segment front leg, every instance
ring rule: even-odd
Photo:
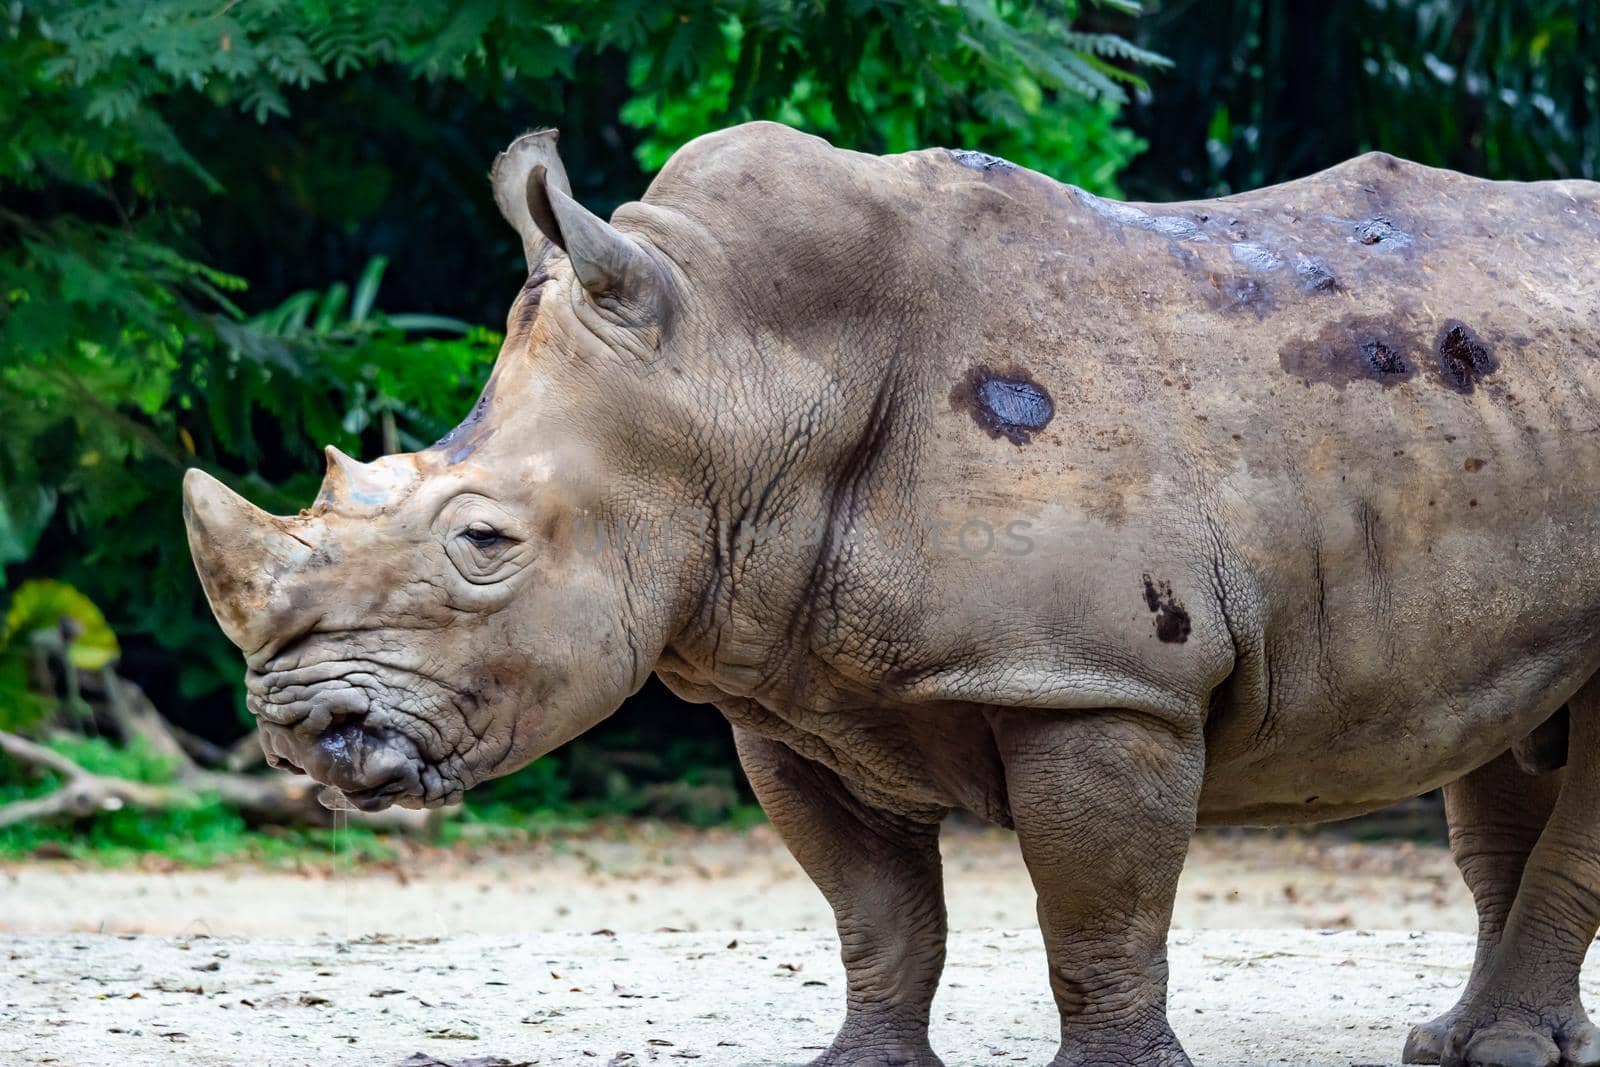
[[[1204,748],[1199,726],[1179,728],[1128,712],[997,709],[990,715],[1006,775],[1008,800],[1024,858],[1038,894],[1037,910],[1048,957],[1051,984],[1061,1020],[1061,1045],[1052,1067],[1191,1067],[1166,1017],[1167,964],[1166,942],[1176,888],[1194,826],[1204,767]]]
[[[941,1067],[928,1042],[929,1011],[944,962],[946,929],[937,820],[915,820],[870,807],[853,795],[830,769],[800,756],[781,743],[735,728],[738,755],[757,797],[788,848],[827,899],[835,914],[847,980],[846,1018],[832,1045],[811,1067]]]

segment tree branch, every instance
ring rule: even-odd
[[[88,774],[84,769],[68,758],[48,748],[8,732],[0,731],[0,750],[17,761],[33,766],[41,766],[68,779]]]
[[[0,730],[0,751],[20,762],[50,770],[65,779],[63,785],[52,793],[0,806],[0,829],[23,821],[67,816],[81,817],[101,811],[114,811],[126,806],[156,809],[166,809],[193,805],[200,800],[196,794],[180,786],[151,785],[93,774],[59,753],[13,734]]]
[[[185,757],[172,785],[154,785],[94,774],[58,752],[8,732],[0,731],[0,751],[21,763],[50,770],[65,779],[61,787],[47,795],[0,806],[0,828],[29,820],[83,817],[128,806],[155,811],[196,806],[210,793],[252,822],[301,825],[330,825],[334,818],[316,799],[320,788],[312,779],[281,774],[258,776],[201,769]],[[428,812],[393,808],[373,814],[351,812],[351,824],[378,830],[423,831],[429,827]]]

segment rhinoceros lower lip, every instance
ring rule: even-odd
[[[348,791],[329,786],[318,799],[325,807],[334,811],[353,809],[368,813],[381,811],[411,796],[402,780],[388,785],[368,790]]]
[[[360,717],[341,720],[319,735],[309,737],[303,732],[267,722],[261,722],[261,744],[270,762],[304,772],[316,781],[339,791],[350,806],[366,811],[376,811],[422,793],[422,768],[417,749],[412,740],[392,729],[368,726]]]

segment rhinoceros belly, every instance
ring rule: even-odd
[[[1208,730],[1208,775],[1201,816],[1212,822],[1288,822],[1339,818],[1405,799],[1452,781],[1505,751],[1546,721],[1600,666],[1600,520],[1592,493],[1600,468],[1591,446],[1570,441],[1545,447],[1538,461],[1482,436],[1467,419],[1452,441],[1412,447],[1431,456],[1408,476],[1357,467],[1359,478],[1307,475],[1298,504],[1259,529],[1277,547],[1255,560],[1267,622],[1239,668],[1256,676],[1259,685],[1226,687],[1213,707]],[[1436,453],[1459,450],[1464,458],[1445,462]]]

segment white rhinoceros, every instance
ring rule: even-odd
[[[819,1065],[935,1064],[927,1023],[945,948],[937,828],[952,808],[1016,829],[1033,880],[1062,1030],[1057,1066],[1188,1064],[1167,1020],[1165,943],[1175,885],[1196,823],[1283,824],[1342,818],[1444,786],[1456,854],[1482,913],[1479,957],[1459,1006],[1413,1031],[1407,1060],[1485,1067],[1600,1065],[1600,1035],[1580,1006],[1578,972],[1600,919],[1600,502],[1600,184],[1490,183],[1372,153],[1298,182],[1214,201],[1144,206],[1104,200],[986,154],[939,149],[875,158],[767,123],[696,139],[607,224],[571,199],[549,130],[519,138],[495,165],[496,195],[531,261],[494,373],[470,418],[432,449],[360,465],[332,451],[323,495],[299,516],[269,517],[197,471],[185,485],[192,553],[219,622],[247,657],[249,698],[271,760],[338,787],[359,807],[439,805],[558,746],[607,716],[655,671],[679,694],[725,712],[758,798],[836,912],[849,984],[844,1025]]]

